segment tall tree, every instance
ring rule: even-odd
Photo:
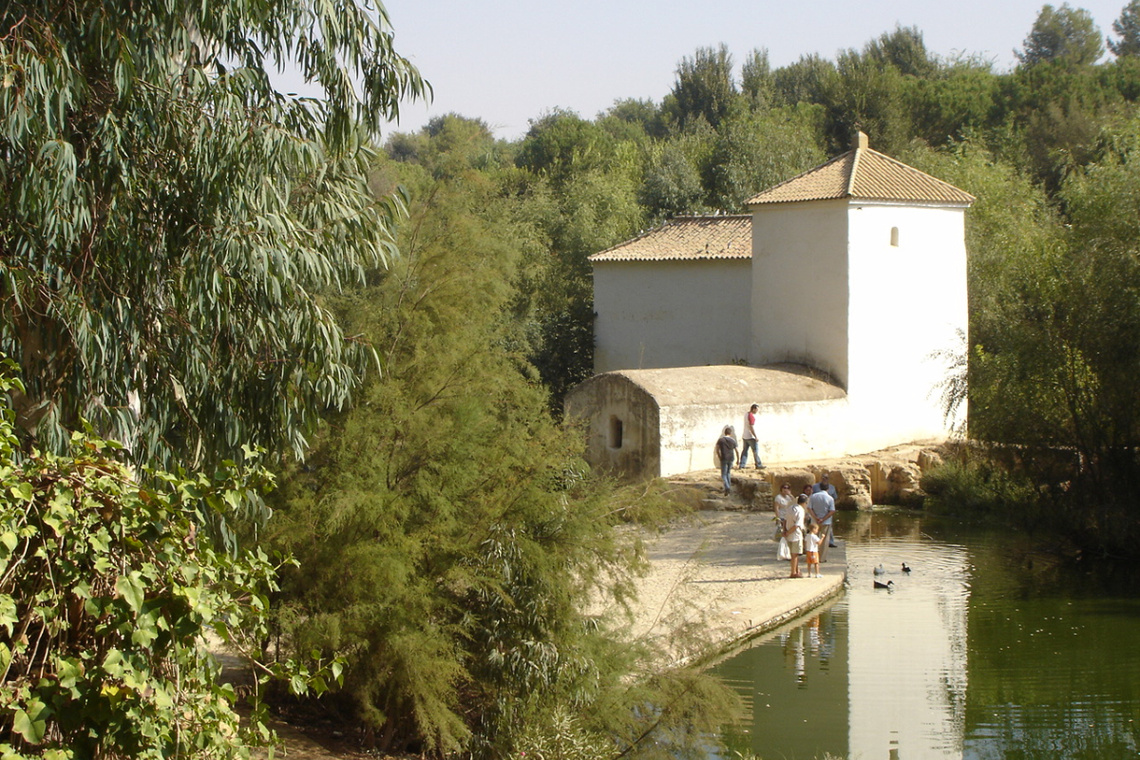
[[[897,153],[905,146],[913,130],[909,106],[909,94],[914,79],[906,77],[892,64],[886,63],[865,49],[864,51],[849,50],[839,53],[836,66],[836,76],[829,78],[822,97],[827,114],[825,128],[832,153],[846,149],[854,132],[860,130],[868,134],[877,148],[889,153]]]
[[[824,103],[824,93],[828,92],[837,71],[834,63],[816,54],[802,55],[799,60],[777,70],[774,75],[775,88],[786,104],[791,105],[802,102],[809,103]]]
[[[549,177],[558,184],[567,180],[579,172],[591,170],[609,165],[615,153],[614,139],[594,123],[582,118],[572,111],[556,109],[530,122],[530,127],[522,143],[516,160],[519,166],[537,174]]]
[[[587,472],[576,433],[552,422],[544,389],[510,345],[512,290],[525,251],[506,198],[482,172],[437,183],[430,172],[404,175],[417,199],[401,240],[403,256],[369,288],[343,298],[338,307],[353,329],[369,334],[381,351],[386,376],[369,381],[352,411],[337,416],[306,462],[283,477],[272,541],[300,556],[304,570],[287,576],[277,612],[295,650],[345,653],[345,690],[338,699],[346,723],[368,726],[378,745],[486,758],[518,757],[557,740],[587,743],[592,751],[567,757],[633,757],[629,746],[643,736],[658,738],[651,725],[690,719],[641,708],[669,704],[660,694],[638,698],[638,686],[627,682],[637,648],[613,637],[604,620],[587,616],[590,605],[629,591],[629,574],[636,566],[636,548],[612,528],[627,506]],[[556,718],[568,712],[576,716],[574,731],[562,731]]]
[[[1024,41],[1022,50],[1014,52],[1023,66],[1030,66],[1049,61],[1060,61],[1075,65],[1086,65],[1095,63],[1104,53],[1104,38],[1087,10],[1072,7],[1064,2],[1058,9],[1049,4],[1043,6],[1029,34]]]
[[[532,173],[519,213],[541,241],[544,262],[536,270],[531,285],[520,297],[527,304],[519,309],[536,317],[538,334],[530,358],[553,394],[554,407],[559,408],[566,390],[591,375],[593,367],[593,310],[591,272],[587,257],[635,233],[643,221],[643,211],[636,203],[636,193],[641,174],[641,152],[635,145],[617,142],[607,131],[569,112],[557,111],[533,123],[519,150],[517,164]]]
[[[741,88],[744,94],[751,100],[754,107],[765,107],[771,104],[775,94],[775,83],[767,48],[753,50],[742,65]]]
[[[707,185],[711,207],[736,212],[742,211],[743,201],[756,193],[823,162],[826,157],[817,140],[823,110],[817,106],[800,105],[734,115],[724,122],[716,137],[715,146],[707,166]]]
[[[394,47],[385,10],[353,0],[289,0],[262,5],[243,2],[104,3],[97,0],[19,0],[0,5],[0,198],[0,350],[22,362],[27,393],[17,399],[20,424],[44,445],[62,448],[69,428],[85,418],[128,445],[137,461],[215,460],[238,455],[244,442],[300,449],[319,410],[344,403],[370,362],[370,352],[344,336],[318,298],[319,291],[359,280],[366,266],[380,265],[394,252],[390,228],[400,204],[393,198],[377,201],[366,184],[369,136],[396,113],[400,98],[426,94],[426,84]],[[290,63],[325,90],[325,99],[316,102],[287,99],[274,91],[267,73]]]
[[[891,66],[904,75],[919,77],[932,77],[938,70],[939,64],[926,48],[922,33],[917,27],[908,27],[896,26],[896,30],[884,34],[867,44],[864,51],[866,56],[884,66]]]
[[[967,134],[991,127],[995,118],[999,80],[988,61],[966,58],[945,66],[939,76],[919,79],[911,86],[911,108],[915,135],[933,146],[940,146],[961,139]]]
[[[650,148],[642,184],[638,192],[638,200],[647,210],[649,216],[654,222],[678,214],[699,212],[705,210],[704,202],[705,192],[697,164],[686,150],[682,138],[658,143]]]
[[[677,67],[675,82],[672,91],[680,123],[684,126],[701,117],[715,129],[728,112],[738,92],[733,74],[733,58],[723,43],[716,48],[706,47],[698,48],[693,57],[685,57]]]
[[[1113,22],[1112,26],[1115,33],[1119,36],[1119,40],[1108,39],[1109,50],[1117,57],[1131,57],[1140,56],[1140,0],[1132,0],[1122,10],[1120,17]]]

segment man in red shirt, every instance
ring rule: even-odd
[[[758,440],[754,427],[758,405],[753,403],[745,417],[742,439],[743,447],[739,462],[739,469],[744,469],[748,456],[749,449],[752,451],[756,469],[761,469],[763,466],[758,451]]]

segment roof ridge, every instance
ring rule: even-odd
[[[842,154],[845,156],[849,154],[853,155],[846,186],[846,197],[854,197],[855,184],[858,170],[860,163],[860,148],[854,148],[846,154]]]
[[[802,172],[794,176],[755,194],[753,197],[770,193],[784,186],[794,182],[808,175],[821,171],[847,156],[850,151],[834,157],[823,163]],[[752,200],[750,199],[744,202],[747,204]]]

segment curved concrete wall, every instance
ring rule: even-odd
[[[848,426],[837,422],[846,418],[849,410],[846,398],[821,401],[772,403],[761,404],[757,416],[756,428],[761,458],[764,464],[844,456],[849,453],[842,437]],[[732,425],[739,440],[743,427],[743,418],[750,402],[743,398],[739,403],[728,405],[690,405],[665,407],[660,410],[661,426],[661,452],[660,475],[665,476],[714,468],[713,447],[726,425]]]
[[[564,406],[567,421],[582,428],[586,438],[586,459],[592,465],[632,479],[657,477],[662,474],[659,413],[656,401],[639,386],[622,375],[608,374],[596,376],[574,387],[567,395]]]

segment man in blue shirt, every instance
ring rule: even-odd
[[[836,509],[837,492],[835,488],[829,481],[829,475],[825,472],[820,477],[820,482],[813,485],[813,493],[809,501],[809,509],[814,520],[820,524],[820,536],[821,540],[820,557],[821,562],[825,561],[826,549],[835,547],[832,522]],[[825,536],[827,543],[822,543]]]

